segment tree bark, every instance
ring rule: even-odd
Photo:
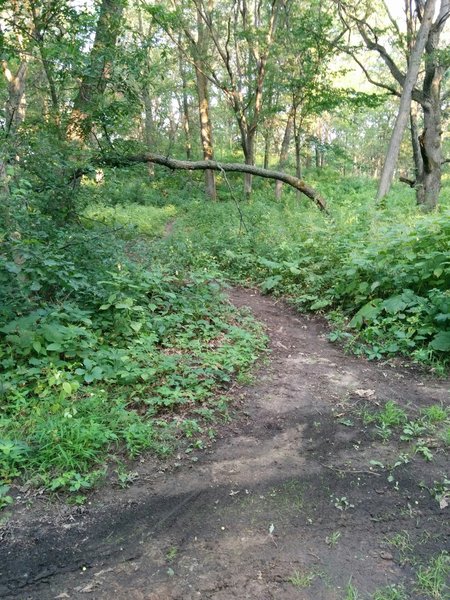
[[[264,134],[264,159],[263,164],[265,169],[268,169],[270,161],[270,153],[271,137],[270,132],[268,129]]]
[[[188,87],[185,66],[183,62],[183,56],[181,50],[179,53],[179,67],[182,85],[182,121],[185,138],[185,151],[187,160],[191,160],[191,152],[192,144],[191,146],[190,121],[189,103],[188,96]],[[179,42],[181,46],[181,40],[179,37]]]
[[[201,142],[204,161],[213,160],[214,156],[210,111],[208,87],[208,80],[205,74],[204,59],[207,49],[207,41],[205,28],[202,17],[197,9],[197,42],[193,48],[195,58],[194,63],[196,76],[198,100]],[[217,199],[215,175],[213,170],[205,170],[205,189],[207,197],[214,201]]]
[[[144,109],[143,140],[147,150],[153,149],[155,142],[152,99],[151,97],[148,83],[145,77],[144,78],[142,89],[142,101]],[[150,38],[151,32],[151,26],[149,26],[147,34],[145,33],[141,7],[138,5],[137,9],[139,33],[141,37],[141,42],[145,44],[146,38]],[[148,51],[147,49],[145,57],[144,67],[148,72],[151,67],[151,63]],[[150,162],[148,165],[148,173],[150,178],[154,176],[154,166]]]
[[[144,86],[142,94],[142,98],[144,106],[144,142],[147,149],[149,150],[154,147],[155,142],[154,137],[154,130],[153,113],[152,100],[147,86]],[[154,174],[154,169],[152,164],[148,164],[148,173],[151,178]]]
[[[245,164],[250,165],[254,165],[255,159],[255,139],[256,129],[252,129],[247,131],[242,143],[243,145],[243,150],[244,154]],[[244,179],[244,194],[247,199],[250,198],[252,191],[252,186],[253,176],[252,172],[245,172]]]
[[[427,0],[421,24],[416,41],[410,55],[408,69],[404,81],[398,114],[387,152],[377,194],[377,200],[381,201],[389,192],[400,149],[401,142],[410,112],[412,92],[415,86],[417,80],[422,57],[427,41],[432,24],[437,0]]]
[[[411,105],[410,117],[411,139],[413,153],[415,176],[415,181],[420,181],[423,177],[423,169],[424,167],[419,138],[417,105],[414,101]]]
[[[151,153],[148,153],[139,155],[120,157],[113,156],[109,157],[105,157],[101,159],[102,164],[113,166],[121,166],[133,163],[142,163],[151,162],[171,169],[192,170],[212,170],[222,172],[235,172],[246,173],[265,178],[279,180],[291,186],[295,189],[300,191],[316,203],[321,210],[328,214],[326,202],[320,194],[313,188],[309,186],[302,180],[288,174],[266,169],[252,165],[236,163],[220,163],[214,160],[192,161],[182,161]]]
[[[289,146],[291,141],[293,127],[294,117],[294,113],[292,107],[289,113],[287,121],[281,146],[280,153],[278,168],[279,171],[283,171],[286,166],[288,157]],[[281,200],[282,192],[282,181],[277,180],[275,186],[275,197],[277,201]]]
[[[8,84],[8,95],[5,107],[5,131],[7,136],[16,131],[22,122],[25,116],[26,105],[25,100],[25,84],[28,65],[25,59],[21,62],[17,71],[15,74],[11,71],[5,59],[2,63],[2,69]]]

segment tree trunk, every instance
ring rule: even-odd
[[[450,0],[441,0],[440,12],[434,23],[427,40],[425,62],[425,74],[422,88],[423,96],[422,106],[424,118],[424,131],[419,137],[420,148],[423,165],[422,177],[418,178],[416,182],[416,195],[418,204],[422,205],[427,211],[436,207],[441,187],[442,165],[443,161],[442,152],[442,126],[441,87],[444,74],[444,68],[438,51],[440,36],[446,22],[450,15]]]
[[[287,163],[289,147],[291,140],[293,126],[294,120],[294,114],[292,108],[289,113],[284,134],[280,151],[280,154],[278,168],[279,171],[284,171],[285,167]],[[282,182],[279,180],[277,180],[275,186],[275,197],[277,201],[281,200],[282,190]]]
[[[320,169],[321,167],[320,151],[318,143],[315,143],[315,165],[317,169]]]
[[[411,100],[411,95],[417,80],[422,57],[432,24],[437,0],[427,0],[422,20],[415,44],[411,52],[408,68],[403,87],[398,114],[386,156],[380,181],[376,200],[381,201],[389,192],[400,149],[401,142],[410,112]]]
[[[67,133],[69,138],[84,141],[88,139],[93,126],[92,115],[103,95],[112,70],[113,53],[120,30],[122,16],[125,4],[124,0],[102,0],[95,36],[89,60],[90,64],[88,69],[83,76],[78,93],[74,101],[73,109]]]
[[[188,95],[188,87],[186,73],[185,68],[183,62],[183,56],[180,50],[179,57],[179,67],[182,85],[182,119],[183,129],[185,137],[185,147],[186,157],[189,161],[191,158],[191,139],[190,129],[191,131],[190,122],[189,104]],[[181,39],[180,42],[181,45]]]
[[[243,141],[243,150],[246,165],[254,166],[255,151],[255,138],[256,130],[252,130],[247,132],[245,139]],[[251,195],[252,191],[252,187],[253,175],[251,172],[245,172],[244,179],[244,194],[245,198],[249,199]]]
[[[415,176],[415,181],[421,181],[423,178],[423,162],[419,138],[418,124],[417,105],[414,101],[411,105],[410,117],[411,139],[413,153]]]
[[[1,207],[0,214],[3,222],[7,225],[10,223],[10,209],[8,201],[9,191],[9,186],[7,168],[11,161],[12,156],[14,156],[14,137],[17,130],[25,117],[26,108],[25,93],[25,87],[27,71],[28,66],[26,60],[22,60],[15,75],[10,69],[6,61],[2,60],[2,69],[7,82],[7,99],[5,103],[5,123],[4,128],[5,134],[5,138],[11,140],[11,144],[5,143],[0,147],[0,196],[5,197],[0,202]]]
[[[270,145],[271,139],[270,132],[267,130],[264,134],[264,169],[268,169],[270,161]]]
[[[142,100],[144,108],[143,139],[145,145],[148,151],[151,151],[154,147],[155,142],[152,99],[150,93],[149,86],[144,76],[144,78],[142,89]],[[145,33],[141,8],[138,4],[137,11],[139,32],[141,37],[141,43],[144,44],[151,34],[151,26],[149,26],[147,34]],[[146,71],[149,71],[151,67],[151,63],[149,55],[147,50],[144,63]],[[148,173],[150,178],[154,176],[154,166],[152,163],[148,163]]]
[[[209,111],[209,99],[207,85],[207,79],[201,70],[201,66],[196,62],[196,71],[197,87],[199,108],[200,134],[204,160],[214,160],[212,136],[212,128]],[[206,194],[212,201],[217,199],[215,176],[213,171],[205,170],[205,188]]]
[[[204,62],[204,58],[207,51],[207,34],[200,11],[197,11],[197,42],[193,48],[195,57],[194,63],[196,76],[198,100],[201,142],[204,161],[213,160],[214,156],[209,100],[208,85],[208,80],[205,74]],[[214,171],[210,170],[205,170],[205,188],[206,196],[214,201],[217,199],[216,184]]]
[[[421,154],[423,162],[423,175],[416,180],[416,186],[417,202],[427,210],[431,210],[436,207],[441,187],[442,159],[442,152],[441,137],[442,133],[441,116],[441,110],[439,97],[430,98],[430,108],[424,107],[424,130],[419,139]]]
[[[153,149],[155,144],[154,135],[153,109],[152,104],[152,100],[147,86],[145,86],[142,93],[142,97],[144,106],[144,142],[146,147],[149,151]],[[154,174],[154,169],[153,164],[149,163],[148,166],[148,173],[151,178]]]
[[[3,72],[8,83],[8,95],[5,107],[5,131],[7,136],[13,134],[18,128],[22,122],[25,116],[26,107],[25,94],[25,83],[28,65],[26,61],[21,62],[16,74],[11,71],[6,61],[2,61],[2,66]]]

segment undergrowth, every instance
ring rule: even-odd
[[[322,214],[306,199],[286,191],[283,203],[274,203],[269,185],[261,186],[250,203],[239,202],[240,216],[234,200],[213,203],[197,200],[190,203],[180,214],[174,234],[160,246],[160,251],[174,264],[203,269],[213,274],[223,274],[234,282],[259,285],[263,292],[286,296],[300,310],[324,313],[333,323],[334,330],[330,337],[331,341],[342,341],[355,353],[374,358],[403,354],[418,362],[433,364],[437,372],[445,369],[450,349],[450,209],[444,205],[437,213],[425,214],[418,210],[409,192],[399,188],[392,195],[385,208],[375,208],[371,188],[360,180],[339,181],[334,177],[334,200],[330,205],[331,217]]]
[[[149,246],[141,243],[141,260],[130,260],[129,243],[115,236],[109,228],[98,226],[88,229],[75,225],[55,229],[52,221],[24,208],[10,228],[1,234],[0,274],[0,472],[2,505],[9,504],[8,485],[18,476],[53,490],[62,489],[77,492],[89,487],[104,474],[107,456],[125,453],[133,457],[148,449],[163,455],[172,451],[181,437],[196,447],[201,447],[206,424],[227,407],[220,397],[235,376],[249,368],[264,345],[264,338],[258,325],[249,317],[233,309],[222,297],[219,286],[207,273],[170,267],[155,258],[148,260]],[[164,222],[171,211],[149,207]]]

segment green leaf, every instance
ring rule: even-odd
[[[446,331],[442,331],[437,334],[433,339],[429,345],[435,350],[446,352],[450,351],[450,330]]]
[[[32,345],[33,349],[38,353],[40,353],[42,349],[42,346],[40,342],[38,341],[34,341]]]
[[[326,299],[321,299],[323,300],[318,300],[315,302],[310,306],[311,310],[317,310],[325,307],[330,305],[331,303],[331,301]]]
[[[50,344],[46,347],[47,352],[48,351],[60,352],[63,351],[63,348],[61,344],[55,342]]]
[[[381,299],[374,299],[365,304],[353,317],[348,325],[352,328],[360,328],[364,323],[372,320],[379,314],[380,310],[380,305]]]
[[[389,298],[383,302],[383,307],[388,313],[392,314],[396,314],[400,312],[406,308],[407,304],[402,297],[397,295],[398,296],[393,296]]]
[[[282,281],[282,277],[278,275],[267,278],[262,284],[261,287],[263,291],[269,291],[273,289],[275,287]]]

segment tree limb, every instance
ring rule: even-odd
[[[416,181],[408,178],[406,177],[400,176],[399,179],[399,181],[408,185],[412,188],[414,188]]]
[[[251,165],[236,163],[223,163],[211,160],[196,161],[178,160],[161,155],[150,153],[123,157],[115,156],[106,156],[101,159],[101,163],[110,166],[123,166],[132,163],[151,163],[158,164],[173,170],[212,170],[226,172],[232,172],[247,173],[265,178],[278,180],[289,185],[295,189],[301,192],[313,201],[324,212],[328,214],[326,202],[315,189],[309,186],[302,180],[288,174]]]

